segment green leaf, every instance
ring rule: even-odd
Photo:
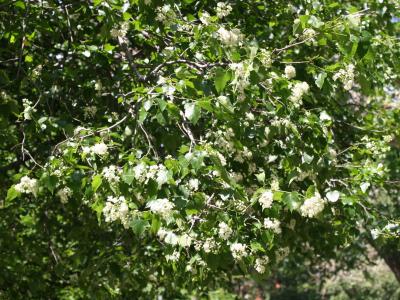
[[[53,193],[56,187],[58,180],[59,179],[55,176],[49,176],[46,174],[44,174],[41,179],[42,182],[45,187],[52,193]]]
[[[225,70],[221,68],[218,68],[215,75],[214,84],[216,89],[218,93],[221,93],[224,89],[227,83],[231,78],[231,76],[230,72]]]
[[[185,104],[184,109],[185,107],[185,117],[194,124],[196,124],[199,119],[201,115],[201,109],[197,106],[195,102],[193,103],[189,103]]]
[[[14,184],[13,186],[12,186],[8,189],[6,199],[5,198],[6,202],[8,202],[14,200],[16,198],[21,195],[15,188]]]
[[[122,175],[122,180],[129,185],[133,182],[134,177],[134,173],[133,168],[130,168],[126,170]]]
[[[100,174],[98,174],[94,176],[92,180],[91,187],[92,185],[93,192],[96,192],[101,185],[102,183],[102,178]]]
[[[318,88],[322,89],[322,88],[324,84],[324,82],[327,76],[327,73],[323,72],[319,74],[316,79],[315,82]]]
[[[146,229],[147,225],[148,227],[148,222],[144,220],[140,219],[133,219],[130,224],[130,226],[135,234],[139,236],[143,234]]]
[[[300,207],[300,203],[299,198],[297,192],[290,192],[292,193],[288,193],[284,194],[283,199],[282,199],[284,204],[288,207],[290,211],[293,211],[299,208]]]

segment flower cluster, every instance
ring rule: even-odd
[[[229,225],[224,222],[220,222],[222,223],[219,223],[219,229],[218,233],[221,239],[227,240],[232,235],[233,231],[229,226]]]
[[[275,233],[279,234],[281,233],[280,222],[279,220],[271,218],[265,218],[264,221],[264,226],[265,228],[273,230]]]
[[[148,204],[147,202],[147,207],[153,212],[157,214],[159,214],[165,217],[170,216],[175,206],[174,204],[167,199],[165,198],[161,198],[163,199],[159,199],[151,201]]]
[[[174,10],[171,9],[171,5],[167,4],[163,6],[156,9],[157,13],[156,20],[160,22],[164,23],[164,25],[170,25],[176,19],[176,15],[174,11]]]
[[[286,78],[290,80],[291,79],[295,77],[296,75],[296,69],[291,65],[287,65],[284,70]]]
[[[232,255],[235,260],[239,260],[248,255],[246,248],[246,245],[241,243],[233,243],[232,245],[231,243],[230,249],[232,253]]]
[[[236,29],[228,30],[223,27],[220,27],[217,32],[219,38],[221,42],[227,46],[232,47],[241,45],[244,39],[244,35],[241,33],[239,29]]]
[[[317,34],[315,30],[311,28],[306,28],[308,29],[305,29],[302,36],[304,40],[312,39],[316,34]]]
[[[323,200],[318,192],[316,192],[314,196],[306,199],[300,208],[300,212],[302,216],[311,218],[314,217],[324,210],[325,201]]]
[[[120,175],[121,175],[122,171],[121,169],[113,165],[108,166],[110,167],[104,167],[102,172],[103,176],[108,182],[113,183],[118,183],[120,179]]]
[[[30,193],[36,196],[38,191],[38,181],[35,179],[31,178],[27,176],[23,176],[20,180],[20,183],[19,183],[15,185],[15,189],[17,192],[29,194]]]
[[[129,223],[129,208],[127,204],[124,196],[115,197],[113,196],[109,196],[108,195],[106,204],[104,207],[102,211],[105,217],[105,221],[108,222],[113,222],[119,220],[120,220],[124,227],[128,229]]]
[[[135,179],[143,183],[143,182],[147,182],[151,179],[155,179],[159,186],[160,186],[167,182],[168,178],[168,171],[165,166],[160,164],[158,165],[154,165],[148,166],[142,162],[138,164],[133,168],[134,174]]]
[[[223,2],[218,2],[217,4],[216,11],[218,18],[222,18],[227,16],[231,13],[232,9],[231,5],[228,4]]]
[[[262,49],[260,50],[259,59],[265,68],[269,68],[271,66],[272,62],[271,52],[265,49]]]
[[[265,257],[256,259],[254,267],[257,272],[261,274],[265,273],[267,264],[269,263],[269,259],[266,255]]]
[[[241,101],[244,96],[244,89],[250,85],[250,79],[249,81],[251,71],[253,70],[253,66],[251,62],[242,62],[238,63],[231,63],[229,67],[234,73],[234,78],[231,83],[234,87],[234,88],[239,94],[238,96]]]
[[[354,83],[354,74],[355,66],[352,64],[348,64],[345,69],[341,69],[336,73],[334,74],[333,79],[335,81],[339,79],[343,84],[343,86],[345,90],[349,90],[353,87]]]
[[[263,192],[262,192],[258,199],[258,201],[261,205],[263,209],[266,209],[271,207],[272,206],[273,198],[273,193],[271,190],[267,190]]]
[[[66,186],[58,191],[56,195],[59,197],[61,202],[65,204],[66,203],[67,203],[69,198],[72,194],[72,190]]]
[[[309,90],[309,85],[305,82],[299,82],[295,84],[292,89],[292,93],[289,99],[297,105],[301,104],[301,102],[303,95],[307,93]]]
[[[32,118],[32,113],[36,112],[36,109],[32,106],[32,102],[25,98],[23,99],[22,100],[24,109],[23,114],[25,120],[31,120]]]
[[[84,154],[95,154],[103,156],[104,155],[108,154],[108,147],[105,143],[101,142],[99,143],[97,143],[91,147],[86,146],[82,147],[82,150]]]

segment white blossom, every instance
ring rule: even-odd
[[[230,249],[232,253],[233,258],[237,260],[239,260],[242,258],[247,256],[248,254],[246,250],[246,245],[245,245],[241,243],[233,243],[232,245],[231,243]]]
[[[308,28],[304,30],[303,35],[304,40],[309,39],[311,39],[317,34],[314,29]]]
[[[321,198],[321,197],[319,193],[315,193],[314,197],[308,198],[306,199],[300,208],[300,212],[302,216],[311,218],[314,217],[324,210],[325,201]]]
[[[271,52],[265,49],[261,49],[260,51],[259,58],[261,62],[265,68],[269,68],[271,66],[272,62]]]
[[[15,190],[21,193],[25,193],[28,194],[30,193],[36,196],[38,191],[38,181],[35,179],[31,178],[27,176],[23,176],[18,184],[15,185]]]
[[[158,170],[156,180],[159,186],[160,186],[167,182],[168,178],[168,171],[164,166],[160,165]]]
[[[197,191],[198,190],[200,181],[198,179],[194,178],[190,179],[188,184],[190,189],[193,191]]]
[[[122,171],[121,169],[113,165],[108,166],[110,167],[104,167],[102,173],[104,178],[111,183],[115,183],[119,182],[120,178],[120,175]]]
[[[271,190],[267,190],[263,192],[262,192],[258,199],[258,201],[261,205],[263,209],[266,209],[271,207],[272,206],[273,198],[273,193]]]
[[[265,273],[266,267],[269,261],[269,258],[266,256],[262,258],[257,258],[255,262],[255,266],[254,267],[257,272],[261,274]]]
[[[217,4],[216,11],[218,18],[222,18],[227,16],[231,13],[232,9],[231,5],[228,4],[223,2],[218,2]]]
[[[240,31],[239,29],[226,30],[224,27],[222,27],[218,29],[217,33],[219,38],[221,42],[227,46],[234,47],[232,46],[237,46],[241,44],[244,38],[244,36]]]
[[[309,85],[305,82],[299,82],[295,84],[292,89],[292,93],[290,99],[292,101],[297,104],[300,103],[303,96],[305,94],[309,91]]]
[[[153,212],[159,214],[163,216],[167,216],[171,214],[173,209],[174,209],[175,205],[167,199],[165,198],[161,199],[159,199],[151,201],[147,204],[147,207]]]
[[[209,253],[214,252],[217,248],[218,245],[217,244],[214,239],[211,238],[207,238],[203,244],[202,247],[205,253]]]
[[[102,155],[106,155],[108,152],[108,147],[105,143],[101,142],[100,143],[96,143],[95,145],[91,147],[91,152],[93,152],[95,154]]]
[[[204,11],[203,13],[202,11],[200,18],[199,18],[201,22],[205,25],[209,25],[210,23],[210,14],[208,12]]]
[[[291,65],[287,65],[285,68],[285,75],[287,79],[291,79],[295,77],[296,75],[296,69]]]
[[[380,230],[378,229],[372,229],[370,232],[372,237],[374,240],[378,238],[380,234]]]
[[[113,222],[119,220],[120,220],[124,227],[127,228],[129,225],[129,208],[127,204],[124,196],[115,197],[113,196],[108,196],[107,201],[102,211],[105,217],[105,221],[108,222]]]
[[[335,81],[339,79],[343,84],[343,86],[345,90],[349,90],[353,87],[354,83],[354,77],[355,77],[354,73],[355,67],[353,64],[348,64],[345,69],[341,69],[336,73],[334,74],[333,79]]]
[[[61,199],[59,200],[63,203],[67,203],[68,202],[68,198],[72,195],[72,192],[70,188],[66,187],[65,187],[61,189],[55,194]]]
[[[222,223],[219,223],[219,229],[218,233],[220,237],[221,238],[225,240],[230,239],[228,238],[232,235],[233,231],[229,226],[229,225],[224,222],[220,222]]]
[[[141,182],[143,182],[145,180],[146,176],[146,165],[144,163],[140,163],[134,167],[133,170],[135,179]]]
[[[169,261],[173,261],[175,262],[179,260],[180,254],[179,252],[175,250],[172,254],[166,255],[166,260]]]
[[[275,233],[279,234],[281,233],[280,222],[279,220],[271,218],[265,218],[264,221],[264,226],[265,228],[273,230]]]
[[[165,24],[165,25],[169,25],[173,22],[176,17],[176,16],[175,12],[171,9],[171,5],[167,4],[165,5],[157,8],[156,13],[157,11],[156,20]]]
[[[35,109],[32,105],[32,102],[25,98],[23,99],[22,100],[24,108],[23,115],[25,120],[31,120],[32,118],[32,113],[35,112],[36,112],[36,107]]]

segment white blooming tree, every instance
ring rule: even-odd
[[[0,236],[1,254],[0,296],[67,299],[152,298],[161,294],[165,299],[206,295],[210,290],[222,287],[233,290],[233,280],[238,274],[261,282],[269,278],[277,267],[289,260],[314,262],[334,258],[350,248],[355,257],[366,242],[373,244],[400,280],[398,187],[399,175],[399,5],[397,1],[213,1],[104,0],[82,1],[26,1],[0,2],[0,85],[0,144],[1,207]]]

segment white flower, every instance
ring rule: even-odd
[[[90,148],[92,147],[86,146],[82,146],[82,152],[85,154],[90,154],[92,149]]]
[[[221,238],[225,240],[230,239],[228,238],[232,235],[233,231],[229,226],[229,225],[224,222],[220,222],[222,223],[219,223],[219,229],[218,233],[220,237]]]
[[[374,240],[378,238],[380,234],[380,230],[376,229],[372,229],[370,232],[372,237]]]
[[[339,197],[340,197],[340,193],[338,191],[334,190],[335,191],[330,191],[326,193],[326,197],[328,201],[333,203],[338,201]]]
[[[145,180],[146,176],[146,165],[144,163],[140,163],[134,167],[133,170],[135,179],[141,182],[143,182]]]
[[[160,228],[157,232],[157,236],[162,240],[164,239],[168,232],[168,231],[163,228]]]
[[[179,239],[177,235],[171,231],[168,231],[165,236],[164,239],[165,243],[172,245],[177,245],[179,241]]]
[[[271,66],[272,62],[271,52],[265,49],[261,49],[260,52],[259,58],[261,62],[265,68],[269,68]]]
[[[167,4],[165,5],[157,8],[156,13],[157,11],[156,20],[165,24],[165,25],[169,25],[173,22],[176,17],[176,16],[175,12],[171,9],[171,5]]]
[[[119,182],[120,178],[120,173],[121,175],[122,170],[117,167],[113,165],[108,166],[110,167],[104,167],[102,173],[104,178],[111,183],[115,183]]]
[[[210,23],[210,14],[208,12],[204,11],[201,15],[200,20],[204,25],[209,25]]]
[[[232,257],[233,255],[234,259],[238,260],[242,258],[247,256],[248,254],[246,250],[246,245],[245,245],[241,243],[233,243],[230,247],[231,253],[232,251]]]
[[[230,31],[225,29],[226,28],[220,27],[217,32],[218,36],[222,43],[226,45],[231,47],[240,45],[244,39],[244,35],[240,32],[240,30],[235,28]]]
[[[22,100],[24,108],[23,115],[25,120],[31,120],[32,118],[32,113],[37,111],[36,110],[32,105],[32,102],[25,98],[23,99]]]
[[[292,89],[292,94],[290,98],[290,100],[296,103],[296,104],[301,103],[301,100],[304,94],[306,94],[309,90],[309,85],[305,82],[298,82],[300,83],[296,83]]]
[[[38,187],[38,181],[35,179],[31,178],[27,176],[23,176],[20,180],[20,183],[16,184],[14,188],[15,188],[15,190],[21,193],[25,193],[27,194],[31,193],[36,196],[37,195]]]
[[[311,29],[312,28],[308,28],[306,29],[305,29],[303,33],[303,37],[305,40],[308,39],[312,39],[316,34],[315,30]]]
[[[106,155],[108,153],[108,149],[107,145],[102,142],[100,143],[98,143],[91,147],[91,152],[93,152],[95,154],[102,155]]]
[[[295,77],[296,75],[296,69],[291,65],[287,65],[285,68],[285,74],[286,78],[291,79]]]
[[[188,184],[190,189],[193,191],[197,191],[199,187],[199,183],[200,183],[198,179],[194,178],[193,178],[191,179],[190,179]]]
[[[159,186],[160,186],[167,182],[168,178],[168,170],[163,166],[159,166],[159,171],[158,169],[156,180]]]
[[[108,222],[113,222],[119,220],[120,220],[124,227],[127,228],[129,227],[129,208],[127,204],[124,196],[115,197],[113,196],[108,196],[107,201],[102,211],[105,217],[105,221]]]
[[[273,192],[270,190],[265,190],[260,196],[258,200],[258,201],[261,205],[263,209],[266,209],[271,207],[272,206],[273,198]]]
[[[370,186],[370,183],[368,182],[363,182],[360,186],[361,189],[364,194]]]
[[[217,5],[216,11],[218,18],[222,18],[227,16],[231,13],[232,9],[231,5],[227,4],[223,2],[218,2]]]
[[[320,194],[316,192],[314,196],[310,198],[306,199],[300,208],[300,212],[302,216],[311,218],[314,217],[324,210],[325,201],[321,198]]]
[[[211,238],[207,238],[203,244],[202,247],[205,253],[209,253],[215,251],[217,247],[217,243]]]
[[[266,267],[269,261],[269,258],[265,256],[266,257],[261,258],[257,258],[255,262],[255,266],[254,267],[257,272],[261,274],[265,273]]]
[[[173,261],[175,262],[179,260],[180,254],[179,252],[175,250],[172,254],[168,255],[166,255],[166,260],[169,261]]]
[[[320,117],[319,117],[321,121],[331,121],[332,119],[327,113],[326,111],[322,111],[320,114]]]
[[[161,199],[159,199],[151,201],[147,204],[147,207],[153,212],[159,214],[163,216],[167,216],[171,214],[173,209],[174,209],[175,205],[167,199],[165,198]]]
[[[343,86],[345,90],[349,90],[353,87],[354,83],[354,77],[355,77],[354,73],[355,67],[353,64],[348,64],[345,69],[341,69],[336,73],[334,74],[333,79],[335,81],[338,79],[342,82],[344,86]]]
[[[67,203],[68,202],[68,198],[72,195],[72,192],[70,188],[66,187],[63,187],[65,188],[59,190],[56,195],[61,199],[59,200],[63,203]]]
[[[266,218],[264,220],[264,227],[272,230],[278,234],[282,233],[281,232],[280,223],[280,221],[276,219]]]

